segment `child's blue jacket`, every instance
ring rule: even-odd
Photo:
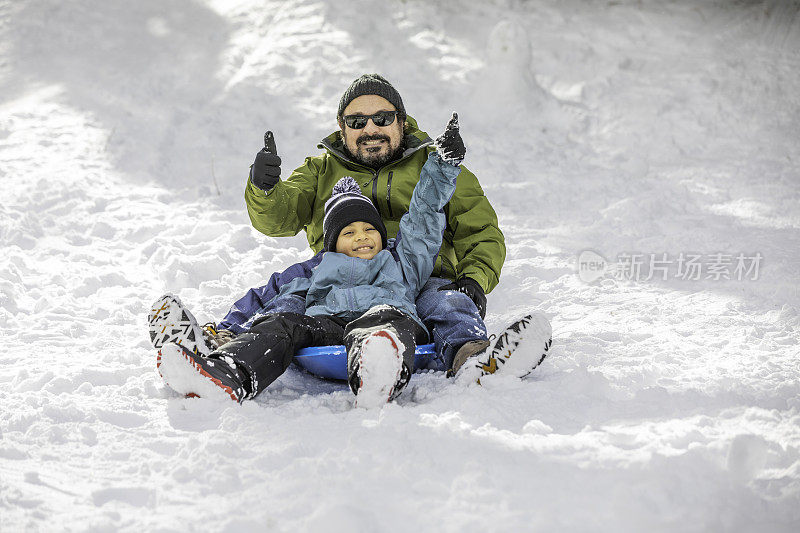
[[[390,240],[386,248],[369,260],[354,258],[337,252],[320,252],[310,260],[293,265],[281,273],[274,273],[266,285],[249,290],[246,295],[235,303],[218,327],[238,333],[246,331],[257,317],[267,313],[290,311],[315,316],[321,315],[335,316],[349,323],[375,305],[390,305],[401,310],[422,324],[416,312],[415,299],[431,274],[441,245],[446,222],[444,208],[453,194],[460,169],[443,161],[435,151],[429,156],[423,168],[411,199],[409,210],[401,219],[397,238]]]

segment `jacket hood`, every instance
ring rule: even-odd
[[[433,141],[426,132],[419,129],[417,122],[413,117],[407,115],[405,119],[404,137],[406,148],[400,159],[406,158],[417,151],[433,144]],[[344,149],[344,143],[340,129],[337,130],[321,140],[317,148],[323,148],[327,150],[333,155],[340,159],[350,163],[362,166],[361,164],[349,158]]]

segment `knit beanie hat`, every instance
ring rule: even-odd
[[[389,101],[396,109],[400,118],[406,118],[405,109],[401,97],[395,88],[384,78],[377,74],[366,74],[353,81],[343,95],[340,101],[337,113],[337,118],[342,118],[345,109],[355,98],[365,95],[377,95],[382,97]]]
[[[387,247],[387,230],[375,206],[361,191],[355,180],[349,176],[344,176],[333,186],[331,198],[325,204],[325,211],[323,223],[324,251],[336,251],[336,243],[343,228],[353,222],[360,221],[367,222],[377,229],[381,235],[383,249]]]

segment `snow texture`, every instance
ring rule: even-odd
[[[772,0],[642,1],[350,1],[224,1],[0,0],[0,406],[0,531],[797,531],[800,524],[800,144],[800,16],[797,2]],[[533,308],[548,314],[555,340],[547,360],[526,379],[497,375],[470,386],[433,373],[416,374],[398,400],[374,411],[355,409],[347,384],[325,382],[292,368],[257,399],[240,404],[177,397],[159,378],[147,333],[148,305],[165,292],[175,292],[203,322],[220,319],[232,301],[279,269],[311,256],[303,236],[271,239],[252,230],[242,199],[244,182],[265,130],[273,130],[287,176],[334,126],[337,101],[353,78],[378,71],[397,87],[410,114],[434,136],[457,110],[467,158],[498,214],[509,248],[500,284],[488,297],[487,325],[494,332]],[[586,280],[642,257],[645,265]],[[751,260],[737,271],[737,256]]]

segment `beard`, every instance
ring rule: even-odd
[[[356,140],[356,144],[357,148],[356,153],[351,152],[346,143],[344,143],[344,151],[348,157],[361,164],[367,166],[376,170],[400,158],[405,150],[405,140],[402,136],[399,145],[392,150],[390,136],[378,134],[374,135],[363,135],[359,136]],[[372,149],[362,147],[361,142],[380,140],[385,141],[388,148],[386,152],[381,154],[381,150],[371,151]]]

